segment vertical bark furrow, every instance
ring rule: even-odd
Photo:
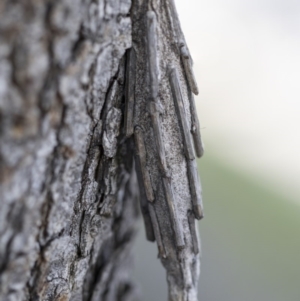
[[[191,119],[191,130],[193,138],[195,151],[198,158],[200,158],[203,156],[204,152],[204,147],[202,141],[200,130],[200,125],[197,114],[194,97],[191,91],[189,94],[190,105]]]
[[[131,3],[123,0],[115,1],[85,1],[77,0],[49,1],[4,1],[0,14],[1,43],[0,52],[0,106],[0,172],[1,176],[0,196],[1,200],[0,221],[0,300],[87,300],[83,291],[83,286],[94,288],[98,285],[107,291],[105,300],[122,300],[121,292],[126,292],[126,296],[133,296],[135,292],[128,275],[130,271],[130,246],[133,238],[136,209],[134,203],[136,189],[132,179],[132,151],[120,131],[123,117],[123,110],[125,50],[131,46],[131,21],[128,15]],[[110,254],[100,270],[111,269],[108,282],[101,277],[94,279],[90,270],[97,265],[97,260],[106,252]],[[99,176],[99,166],[104,166],[106,171]]]

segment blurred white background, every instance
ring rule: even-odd
[[[300,203],[300,137],[299,133],[300,127],[300,0],[175,0],[181,22],[194,62],[194,66],[201,94],[197,99],[199,115],[207,153],[213,152],[225,162],[258,177],[270,184],[279,192]]]

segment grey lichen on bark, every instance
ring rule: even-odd
[[[198,121],[191,92],[196,92],[191,69],[191,59],[182,34],[173,1],[109,0],[28,1],[4,1],[0,5],[0,195],[1,202],[0,219],[0,299],[5,301],[34,300],[112,301],[137,299],[137,291],[130,277],[132,262],[131,250],[138,215],[137,198],[141,198],[141,209],[145,222],[147,237],[150,241],[156,240],[161,260],[167,271],[170,300],[197,300],[196,292],[199,269],[199,247],[194,218],[202,218],[201,192],[194,158],[186,156],[186,145],[183,133],[192,134],[197,155],[203,153]],[[170,65],[176,71],[183,109],[180,116],[176,111],[170,83]],[[182,115],[186,120],[184,128],[180,122]],[[181,50],[184,45],[184,58]],[[141,144],[137,148],[137,139]],[[141,189],[139,197],[138,185]]]

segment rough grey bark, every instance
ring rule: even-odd
[[[131,248],[137,211],[135,203],[135,178],[131,176],[133,172],[130,146],[120,130],[124,98],[124,86],[125,50],[131,46],[130,1],[71,1],[8,1],[1,3],[1,82],[1,146],[0,270],[1,274],[0,291],[1,300],[126,300],[135,292],[129,276],[131,261]]]
[[[28,0],[24,1],[3,1],[0,5],[0,194],[1,201],[0,222],[0,300],[69,300],[97,301],[136,300],[136,289],[130,278],[132,258],[131,250],[137,216],[138,183],[135,170],[137,168],[141,194],[142,208],[148,239],[157,241],[162,263],[166,267],[170,300],[197,300],[196,292],[199,269],[199,250],[194,220],[203,214],[199,201],[200,187],[196,183],[195,158],[185,156],[186,140],[176,112],[169,79],[169,64],[178,73],[187,124],[194,138],[196,153],[202,155],[198,121],[195,114],[191,91],[195,91],[195,83],[191,84],[190,61],[180,62],[180,49],[183,38],[172,1],[112,0],[67,0],[59,1]],[[149,31],[146,14],[149,10],[154,11],[158,24],[151,29],[157,39],[155,47],[159,72],[156,85],[149,77],[149,48],[145,39]],[[160,144],[153,132],[157,106],[163,107],[160,113],[162,133]],[[144,146],[144,158],[132,136],[136,125],[140,125]],[[152,96],[160,98],[152,111],[145,104]],[[161,164],[158,152],[163,140],[166,163]],[[172,206],[174,214],[167,214]],[[147,181],[149,190],[143,190]],[[191,60],[188,53],[184,58]],[[149,96],[153,91],[158,94]]]

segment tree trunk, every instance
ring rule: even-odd
[[[1,30],[0,53],[0,193],[1,200],[0,221],[0,299],[6,301],[32,300],[116,301],[137,299],[136,289],[130,277],[132,262],[131,250],[138,213],[137,201],[140,197],[148,240],[157,241],[161,260],[167,271],[170,300],[197,300],[197,282],[199,271],[198,245],[194,217],[202,218],[201,192],[197,182],[194,151],[189,138],[191,130],[197,155],[202,155],[199,126],[194,107],[192,92],[196,92],[190,67],[190,57],[181,32],[173,1],[113,0],[14,1],[8,0],[0,4],[0,26]],[[180,94],[181,98],[176,105],[176,97]]]

